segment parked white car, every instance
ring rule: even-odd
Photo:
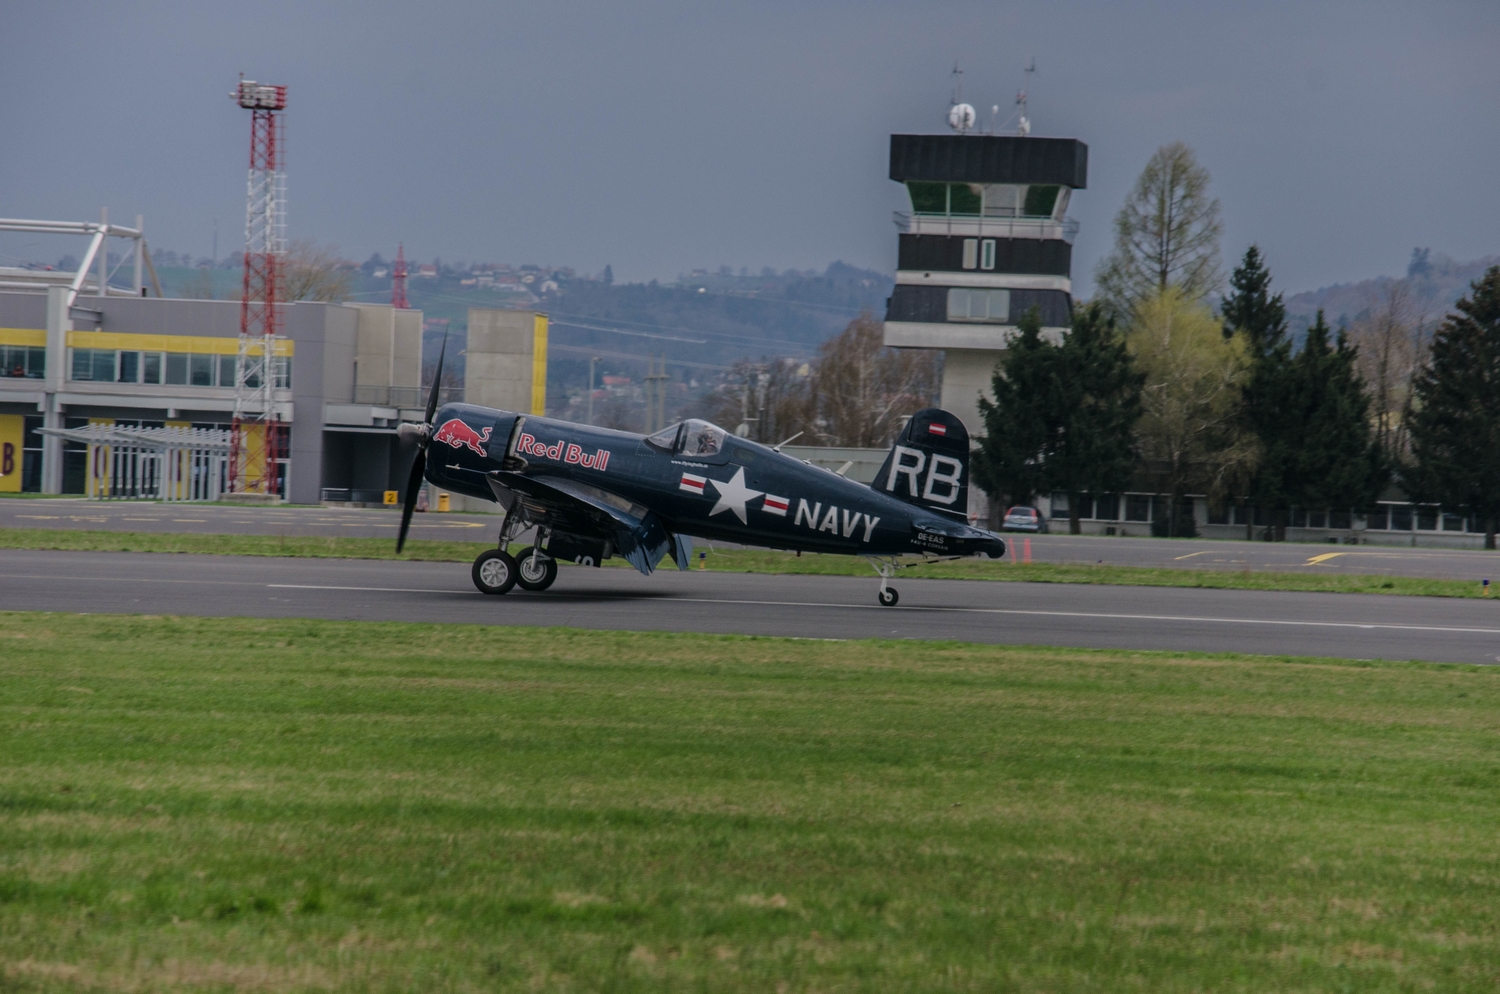
[[[1002,525],[1002,531],[1048,533],[1048,521],[1036,508],[1029,506],[1016,506],[1011,508],[1006,512]]]

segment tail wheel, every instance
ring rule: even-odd
[[[533,547],[529,547],[521,552],[516,558],[517,567],[516,580],[522,588],[531,591],[540,592],[550,587],[556,579],[558,570],[556,560]]]
[[[506,552],[496,549],[492,549],[480,554],[473,563],[471,575],[476,588],[485,594],[504,595],[516,584],[519,572],[516,560]]]
[[[887,587],[879,591],[878,598],[881,605],[886,606],[895,606],[899,600],[899,593],[893,588]]]

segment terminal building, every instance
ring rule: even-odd
[[[240,302],[80,295],[69,308],[67,286],[0,293],[0,471],[0,491],[129,496],[162,496],[153,492],[120,493],[133,482],[105,463],[100,446],[40,430],[114,427],[129,429],[190,428],[228,430],[234,408]],[[397,487],[405,472],[397,463],[395,427],[403,417],[421,419],[421,312],[379,305],[303,303],[284,304],[284,338],[276,347],[274,394],[280,419],[289,425],[289,445],[277,469],[280,496],[295,503],[318,503],[326,492],[348,499],[350,490],[383,491]],[[200,500],[222,491],[222,485],[189,493]]]
[[[0,492],[28,492],[115,497],[211,499],[223,493],[228,431],[233,414],[241,305],[238,301],[171,299],[116,291],[100,296],[95,284],[66,272],[0,271]],[[421,421],[426,401],[422,385],[422,312],[379,304],[298,302],[283,304],[282,336],[275,347],[274,399],[290,439],[276,470],[278,495],[291,503],[380,502],[386,492],[403,488],[409,467],[397,444],[396,426],[403,420]],[[470,315],[469,369],[483,378],[478,402],[533,412],[545,403],[547,316],[529,311],[474,310]],[[190,472],[164,466],[164,449],[194,464]],[[463,389],[444,389],[442,400],[462,400]]]

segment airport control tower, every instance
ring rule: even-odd
[[[885,343],[892,347],[940,349],[946,354],[940,406],[958,416],[975,436],[984,433],[976,402],[982,391],[988,396],[992,372],[1016,332],[1016,321],[1033,306],[1039,309],[1045,336],[1056,342],[1071,326],[1071,250],[1078,224],[1065,216],[1073,191],[1086,187],[1088,146],[1076,139],[969,133],[973,109],[957,103],[950,115],[955,134],[891,136],[889,177],[907,188],[911,210],[895,215],[900,235],[898,269],[884,324]]]

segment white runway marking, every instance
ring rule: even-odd
[[[1233,624],[1405,631],[1441,633],[1500,635],[1500,629],[1324,621],[1130,614],[966,607],[925,606],[885,607],[876,605],[823,602],[792,602],[744,599],[681,597],[668,595],[659,599],[677,602],[734,605],[790,607],[892,612],[932,612],[1133,621]],[[272,588],[374,592],[468,594],[466,590],[317,585],[265,584]]]

